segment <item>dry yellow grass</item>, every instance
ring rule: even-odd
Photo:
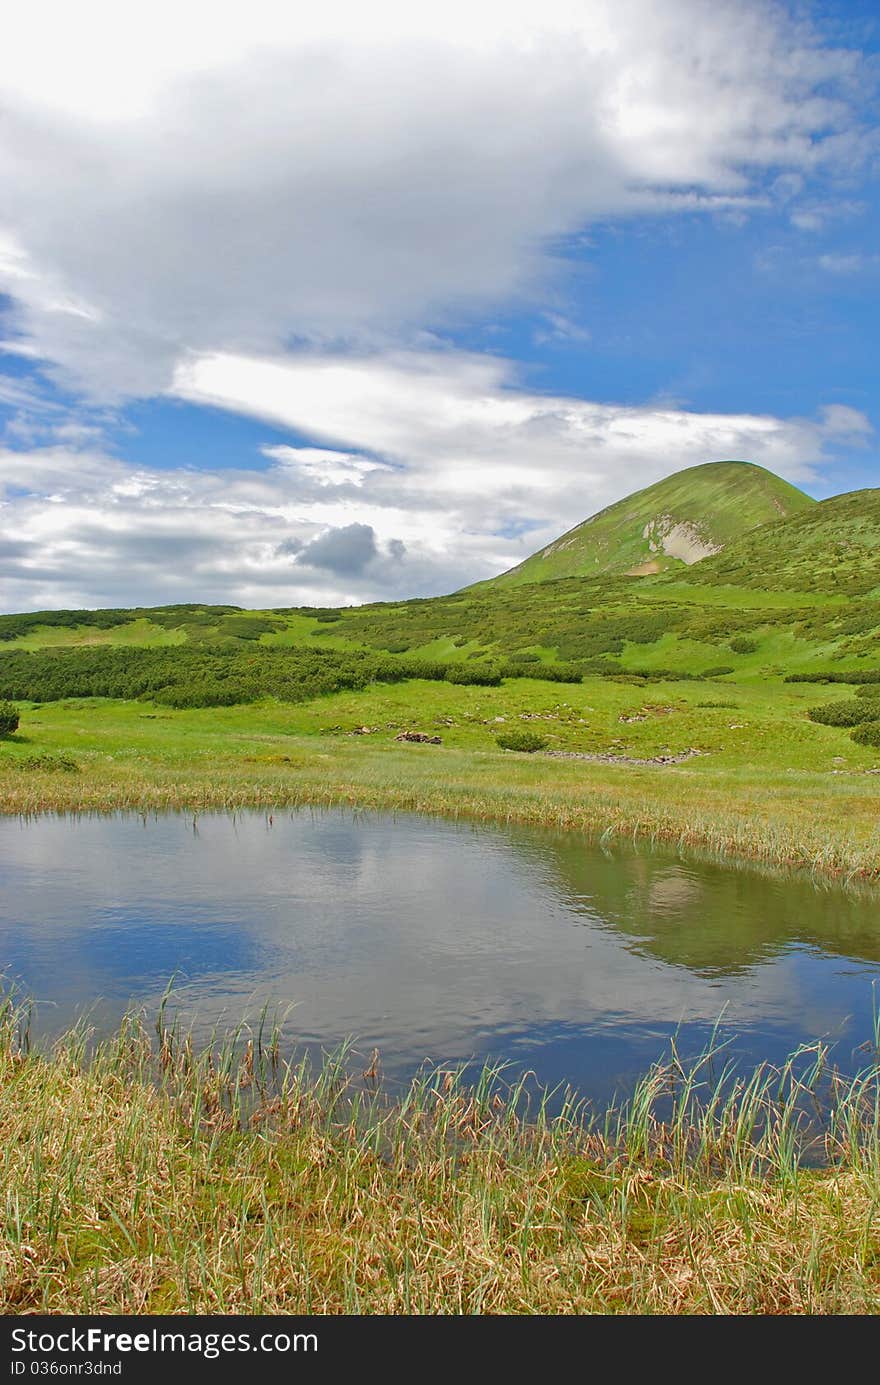
[[[466,1090],[452,1075],[434,1074],[393,1104],[351,1095],[337,1064],[311,1077],[305,1070],[278,1072],[272,1045],[194,1055],[187,1043],[166,1034],[158,1045],[134,1022],[88,1060],[77,1037],[47,1059],[20,1054],[8,1022],[0,1063],[0,1139],[5,1207],[0,1256],[0,1303],[5,1313],[759,1313],[872,1313],[880,1307],[880,1187],[876,1117],[877,1072],[838,1098],[831,1168],[805,1169],[790,1138],[792,1105],[775,1105],[765,1078],[710,1110],[710,1102],[659,1121],[655,1108],[672,1070],[651,1074],[626,1114],[589,1129],[573,1115],[520,1121],[496,1079]]]
[[[504,822],[656,843],[776,866],[809,870],[825,876],[863,880],[880,879],[880,847],[873,780],[867,790],[849,781],[802,775],[794,782],[762,775],[720,777],[714,782],[682,765],[661,772],[489,754],[450,751],[440,763],[394,751],[365,754],[334,745],[322,753],[287,745],[285,756],[266,754],[248,759],[221,751],[182,764],[85,761],[83,774],[22,772],[6,765],[0,778],[0,812],[28,817],[46,812],[73,813],[269,810],[306,804],[426,813],[486,822]]]

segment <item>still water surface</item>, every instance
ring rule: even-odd
[[[663,1050],[676,1030],[683,1050],[698,1051],[720,1016],[738,1062],[779,1061],[798,1044],[824,1036],[844,1069],[864,1063],[857,1049],[871,1034],[873,981],[880,976],[880,909],[876,898],[618,846],[608,852],[577,837],[519,829],[465,827],[431,819],[305,811],[262,814],[157,817],[0,819],[0,969],[37,1000],[35,1031],[46,1038],[62,1031],[87,1009],[99,1031],[111,1029],[132,1000],[153,1012],[170,977],[176,976],[176,1007],[201,1037],[255,1015],[264,1003],[289,1013],[284,1027],[291,1044],[320,1052],[353,1035],[363,1055],[378,1047],[387,1080],[403,1079],[423,1062],[501,1059],[535,1071],[541,1083],[568,1082],[598,1100],[624,1090]]]

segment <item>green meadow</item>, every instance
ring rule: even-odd
[[[0,801],[6,812],[183,809],[292,804],[306,801],[355,804],[568,827],[575,830],[650,838],[773,863],[872,879],[880,869],[880,840],[876,811],[880,749],[855,744],[846,730],[810,722],[806,709],[835,695],[811,684],[712,681],[625,683],[591,677],[578,684],[557,684],[519,677],[490,688],[417,680],[331,693],[294,705],[265,700],[246,705],[176,710],[146,701],[82,698],[20,706],[20,727],[0,751]],[[502,750],[498,736],[515,729],[530,729],[546,742],[534,755]],[[397,741],[407,731],[441,737],[441,745]]]

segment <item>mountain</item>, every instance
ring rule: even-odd
[[[880,587],[880,489],[868,489],[835,496],[817,503],[779,523],[764,526],[738,538],[717,555],[701,563],[698,570],[686,573],[689,582],[766,590],[812,592],[862,596]]]
[[[754,463],[724,460],[685,469],[610,506],[582,522],[514,568],[479,586],[509,586],[574,576],[593,577],[604,574],[651,575],[671,568],[681,570],[726,548],[731,541],[763,525],[814,510],[817,502],[784,480]]]

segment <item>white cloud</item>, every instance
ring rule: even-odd
[[[355,486],[362,486],[365,478],[370,472],[386,468],[382,463],[359,456],[326,449],[274,445],[261,448],[262,454],[297,472],[303,477],[325,487],[348,482]]]
[[[87,444],[0,452],[0,602],[0,609],[156,603],[186,597],[250,605],[333,604],[442,592],[503,570],[601,507],[682,467],[725,458],[753,459],[795,482],[806,482],[835,447],[859,445],[871,431],[862,413],[842,405],[828,406],[815,420],[749,415],[698,414],[672,407],[622,407],[519,389],[510,361],[450,352],[347,358],[301,355],[294,359],[191,358],[176,380],[180,396],[292,427],[323,442],[318,448],[265,447],[265,470],[149,470],[101,454]]]
[[[0,144],[0,287],[14,296],[18,345],[63,368],[66,381],[99,398],[158,393],[185,352],[276,353],[290,340],[408,340],[426,324],[527,295],[544,307],[548,278],[560,269],[552,246],[596,219],[653,212],[748,208],[761,199],[765,169],[794,207],[802,185],[824,163],[851,166],[861,142],[844,99],[859,67],[855,55],[829,50],[779,7],[756,0],[542,0],[449,0],[442,6],[334,3],[309,8],[275,3],[119,3],[48,0],[6,18],[0,61],[4,124]]]
[[[855,253],[829,252],[818,257],[817,263],[822,270],[833,275],[844,276],[858,274],[876,265],[880,257]]]
[[[745,456],[801,481],[838,440],[858,438],[865,420],[830,411],[814,420],[687,412],[674,406],[631,408],[524,390],[510,361],[444,349],[436,334],[493,304],[503,313],[528,300],[554,341],[584,341],[590,325],[567,316],[562,245],[599,219],[692,213],[741,217],[772,203],[796,221],[837,205],[822,180],[852,170],[864,149],[857,123],[859,55],[829,49],[781,7],[762,0],[448,0],[441,6],[331,0],[311,8],[271,2],[45,0],[6,19],[0,51],[0,287],[13,301],[0,350],[48,363],[77,399],[70,411],[32,386],[0,380],[12,417],[1,456],[0,607],[135,603],[194,597],[254,604],[331,603],[442,591],[505,568],[601,505],[682,466],[725,457]],[[265,445],[263,470],[149,470],[103,454],[100,412],[82,402],[171,395],[293,428],[310,446]]]
[[[542,316],[546,325],[535,332],[534,337],[536,343],[541,344],[548,342],[585,342],[590,340],[591,335],[590,331],[561,313],[549,311],[545,311]]]

